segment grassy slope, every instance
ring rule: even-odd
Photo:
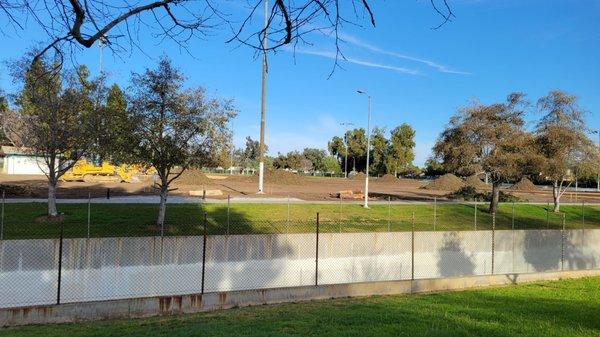
[[[600,278],[577,279],[479,290],[410,296],[393,296],[317,301],[303,303],[233,309],[211,313],[142,319],[113,321],[66,325],[34,326],[0,331],[0,335],[9,336],[173,336],[361,336],[453,336],[600,336],[600,331]]]
[[[410,230],[414,211],[416,230],[433,230],[433,204],[408,205],[392,205],[389,210],[387,205],[372,205],[370,209],[365,209],[356,204],[345,204],[341,206],[337,204],[292,204],[290,208],[290,222],[287,221],[288,208],[287,204],[233,204],[230,211],[230,233],[278,233],[315,231],[315,213],[319,212],[323,231],[384,231],[388,229],[388,213],[390,230]],[[160,229],[152,225],[158,210],[157,205],[145,204],[93,204],[91,214],[91,236],[156,235]],[[209,219],[208,233],[225,233],[227,225],[227,206],[222,204],[208,204],[203,206],[192,204],[170,204],[167,210],[167,225],[165,231],[167,235],[202,234],[203,213],[207,211]],[[45,204],[34,203],[6,204],[4,224],[4,238],[43,237],[57,237],[59,230],[57,223],[47,223],[36,219],[45,213]],[[462,230],[474,228],[474,205],[456,204],[437,204],[436,230]],[[530,205],[524,204],[515,206],[515,228],[561,228],[562,214],[549,213],[548,225],[545,205]],[[79,237],[87,235],[87,204],[65,204],[58,207],[65,215],[65,235]],[[581,206],[562,206],[561,210],[566,214],[566,228],[582,228]],[[497,229],[509,229],[512,225],[512,205],[503,203],[497,216]],[[585,206],[585,228],[600,228],[600,206]],[[487,211],[487,205],[478,205],[478,229],[490,229],[492,221]]]

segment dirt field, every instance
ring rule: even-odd
[[[349,190],[360,192],[364,190],[364,180],[359,179],[325,178],[304,177],[275,174],[268,175],[265,184],[266,197],[292,197],[307,200],[338,200],[335,196],[339,191]],[[213,176],[193,173],[182,178],[179,182],[175,182],[173,187],[177,188],[171,195],[189,196],[190,191],[215,190],[220,190],[223,195],[210,198],[225,198],[229,195],[234,196],[261,197],[256,195],[257,178],[250,176],[225,176],[221,175]],[[387,178],[376,179],[372,178],[370,182],[370,196],[375,199],[385,199],[389,196],[392,200],[425,201],[432,200],[435,196],[440,200],[444,200],[449,191],[420,188],[429,183],[421,180],[403,179],[394,180]],[[103,183],[65,182],[59,183],[58,198],[86,198],[89,192],[92,197],[104,197],[109,189],[112,196],[139,195],[156,195],[156,190],[152,187],[153,181],[149,179],[139,183]],[[46,197],[47,190],[45,176],[0,174],[0,189],[6,189],[6,197],[35,198],[41,198]],[[551,202],[551,190],[541,188],[536,191],[519,191],[507,189],[507,192],[532,202]],[[562,202],[600,202],[600,194],[592,192],[577,193],[566,192],[563,197]]]

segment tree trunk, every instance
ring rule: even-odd
[[[168,190],[168,187],[167,187],[163,185],[161,188],[160,193],[160,199],[159,212],[157,220],[157,225],[162,227],[164,225],[164,221],[166,212],[166,206]]]
[[[489,209],[491,214],[496,213],[497,211],[499,201],[500,187],[500,183],[498,182],[493,182],[492,185],[492,196]]]
[[[557,181],[554,181],[553,184],[553,188],[552,192],[553,196],[553,204],[554,206],[553,211],[555,212],[559,212],[560,210],[560,187]]]
[[[57,209],[56,198],[56,187],[57,183],[49,178],[48,183],[48,215],[52,217],[54,217],[58,215]]]

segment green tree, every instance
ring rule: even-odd
[[[352,166],[354,171],[358,170],[363,172],[366,167],[366,158],[367,140],[364,128],[357,128],[347,132],[345,136],[347,140],[348,146],[348,153],[350,158],[352,158]]]
[[[11,133],[17,137],[19,145],[26,147],[31,154],[42,158],[44,165],[44,172],[48,180],[48,216],[57,216],[56,189],[58,181],[62,175],[74,165],[76,161],[89,153],[96,135],[102,131],[102,125],[98,125],[96,117],[98,105],[94,104],[94,97],[101,97],[103,83],[100,79],[90,80],[88,70],[82,66],[75,71],[61,71],[51,62],[40,57],[33,63],[24,62],[15,66],[14,73],[17,80],[24,84],[16,99],[17,112],[10,126]]]
[[[328,156],[324,158],[323,163],[324,168],[323,171],[327,173],[340,174],[342,171],[340,164],[338,160],[335,156]]]
[[[276,169],[283,169],[287,168],[287,157],[284,155],[280,153],[278,153],[278,154],[273,160],[273,167]]]
[[[491,214],[496,212],[499,199],[500,184],[506,180],[512,180],[522,176],[530,168],[532,155],[531,148],[531,135],[524,131],[524,118],[526,102],[522,93],[513,93],[508,95],[506,103],[499,103],[486,105],[476,102],[462,108],[450,119],[450,123],[442,133],[434,148],[436,159],[441,159],[447,171],[465,174],[472,174],[483,171],[488,172],[492,185],[492,196],[489,209]]]
[[[371,137],[371,149],[370,166],[370,170],[372,174],[379,175],[383,175],[386,171],[386,161],[388,154],[388,149],[389,143],[385,136],[384,130],[377,127],[373,129]]]
[[[127,112],[135,124],[134,134],[137,139],[132,150],[133,159],[155,168],[159,177],[160,205],[156,225],[163,226],[166,210],[166,202],[171,183],[191,166],[212,165],[215,161],[214,155],[226,144],[229,137],[228,122],[237,114],[230,100],[207,99],[204,89],[199,88],[183,90],[185,78],[179,69],[175,68],[167,57],[162,57],[156,69],[146,69],[144,73],[132,75],[130,88],[131,98]]]
[[[96,139],[94,148],[92,149],[93,153],[102,160],[108,160],[114,163],[128,162],[130,145],[134,140],[132,136],[134,128],[133,121],[128,117],[127,110],[127,100],[124,93],[117,84],[113,84],[108,90],[106,97],[106,104],[98,108],[97,123],[102,126],[103,132],[98,134]]]
[[[553,90],[546,96],[539,99],[537,106],[539,111],[543,116],[537,124],[535,132],[535,144],[537,152],[541,157],[541,174],[552,182],[554,211],[559,213],[560,207],[560,199],[567,187],[571,185],[578,175],[582,175],[594,165],[593,161],[598,159],[598,151],[596,147],[586,134],[587,129],[584,118],[584,110],[578,106],[578,98],[559,90]]]
[[[306,159],[310,161],[312,165],[312,169],[316,171],[323,171],[324,169],[324,165],[323,161],[327,155],[326,151],[324,150],[313,148],[305,148],[303,151],[303,155]]]
[[[442,164],[433,158],[430,158],[426,160],[425,164],[424,173],[429,176],[437,176],[446,173]]]
[[[391,131],[389,151],[388,152],[386,163],[387,173],[393,173],[396,177],[399,173],[406,174],[411,169],[413,161],[415,157],[414,153],[415,141],[414,142],[415,133],[414,129],[408,124],[404,123]]]
[[[304,157],[299,151],[290,151],[286,156],[286,164],[287,162],[286,168],[288,168],[294,170],[302,170]]]
[[[338,136],[334,136],[328,143],[328,147],[329,153],[338,158],[338,161],[343,164],[341,164],[344,170],[345,170],[345,163],[347,155],[348,155],[345,142],[343,138]]]

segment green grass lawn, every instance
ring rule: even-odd
[[[475,207],[471,204],[437,204],[435,222],[433,204],[420,204],[372,205],[370,209],[365,209],[357,204],[293,204],[288,208],[288,204],[233,204],[229,210],[226,204],[170,204],[167,208],[165,235],[202,235],[204,212],[208,214],[208,234],[243,233],[287,233],[316,231],[316,213],[320,214],[321,232],[388,231],[400,231],[411,230],[413,212],[416,230],[433,230],[435,225],[435,230],[469,230],[475,228]],[[153,225],[158,209],[158,205],[146,204],[91,204],[90,235],[94,237],[101,236],[126,236],[159,235],[161,228]],[[561,207],[562,214],[547,212],[547,205],[516,204],[514,211],[514,229],[546,228],[561,229],[564,213],[566,228],[600,228],[600,206],[585,206],[565,205]],[[5,204],[3,239],[12,239],[34,237],[58,237],[60,223],[41,220],[46,210],[44,203]],[[60,204],[58,210],[64,214],[63,224],[66,237],[87,237],[87,204]],[[496,219],[496,229],[509,229],[513,227],[513,204],[501,204]],[[492,229],[492,219],[485,204],[477,205],[477,229]]]
[[[584,278],[478,290],[406,296],[379,296],[363,298],[314,301],[302,303],[242,308],[207,313],[139,319],[56,325],[33,326],[0,330],[1,336],[167,336],[171,337],[186,336],[380,336],[447,336],[451,337],[470,336],[600,336],[600,278]]]

